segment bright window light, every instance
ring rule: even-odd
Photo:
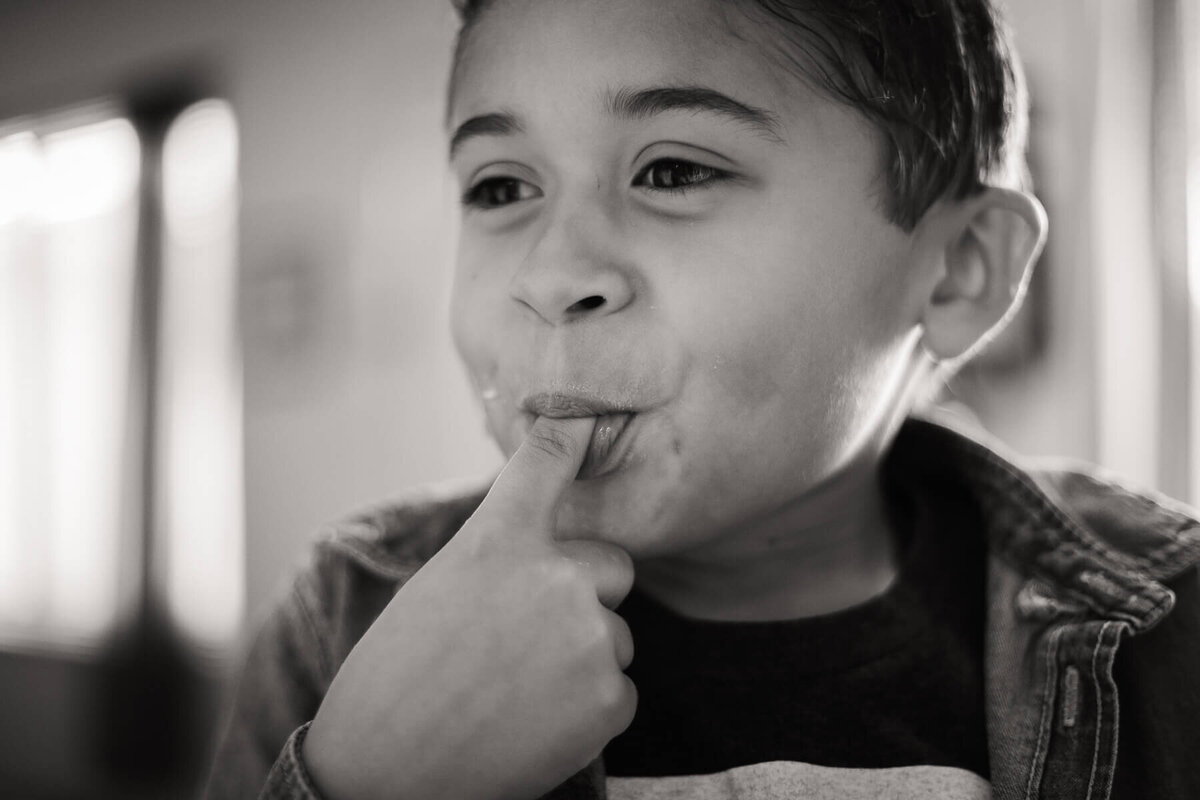
[[[194,643],[219,649],[233,642],[241,622],[244,595],[241,394],[241,367],[236,330],[235,228],[237,204],[237,129],[230,105],[212,100],[195,104],[183,112],[168,131],[163,156],[165,235],[161,345],[162,412],[159,463],[162,519],[166,559],[166,597],[173,620]]]
[[[112,119],[48,135],[43,138],[43,169],[40,213],[47,224],[59,224],[81,219],[93,219],[119,207],[135,195],[139,172],[140,147],[133,127],[127,119]]]
[[[110,118],[41,135],[33,128],[0,138],[0,639],[92,644],[102,638],[117,621],[123,444],[128,389],[140,154],[137,134],[127,120]]]
[[[1187,230],[1186,254],[1191,306],[1191,420],[1191,481],[1189,502],[1200,506],[1200,10],[1195,3],[1180,3],[1180,14],[1182,46],[1180,52],[1184,102],[1185,150],[1186,177],[1184,207]]]

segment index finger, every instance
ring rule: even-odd
[[[501,472],[483,501],[485,506],[515,514],[528,521],[551,522],[561,495],[574,480],[584,460],[595,423],[596,417],[554,418],[540,416],[535,421],[525,439]]]

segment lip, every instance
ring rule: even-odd
[[[594,479],[611,473],[622,467],[630,452],[632,436],[630,430],[639,412],[626,404],[597,395],[573,392],[554,391],[535,393],[527,396],[521,403],[522,409],[530,415],[563,418],[595,417],[595,422],[584,459],[577,475],[578,480]]]
[[[632,433],[630,429],[638,417],[635,413],[606,414],[597,418],[584,460],[576,476],[577,480],[585,480],[598,478],[618,470],[623,466],[631,448]]]
[[[522,409],[531,414],[553,418],[572,418],[594,416],[598,417],[610,414],[631,413],[635,411],[631,406],[592,394],[559,391],[534,393],[525,397],[521,404]]]

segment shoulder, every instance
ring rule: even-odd
[[[489,484],[476,481],[422,487],[408,491],[394,500],[371,507],[322,529],[309,553],[308,562],[295,579],[289,604],[292,613],[307,631],[306,637],[319,648],[322,670],[330,680],[345,657],[406,581],[452,538],[481,503]]]
[[[1189,506],[1152,490],[1141,488],[1105,469],[1082,462],[1062,459],[1029,459],[1024,465],[1029,475],[1053,502],[1114,555],[1155,580],[1168,581],[1200,561],[1200,514]]]
[[[1168,581],[1200,561],[1200,527],[1196,510],[1156,492],[1136,487],[1103,468],[1076,460],[1032,458],[1015,453],[976,424],[952,414],[938,413],[909,419],[897,437],[897,450],[906,451],[903,466],[938,484],[943,491],[961,491],[974,498],[982,513],[991,549],[1022,571],[1050,570],[1066,580],[1081,563],[1076,556],[1085,553],[1091,568],[1128,575],[1135,583]]]
[[[457,481],[413,488],[394,500],[367,508],[343,520],[328,526],[320,533],[315,544],[315,566],[327,570],[331,568],[357,572],[384,581],[403,580],[435,554],[461,527],[480,504],[489,486],[481,481]]]

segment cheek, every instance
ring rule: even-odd
[[[500,267],[487,264],[472,241],[461,241],[451,294],[449,311],[452,337],[457,351],[478,390],[483,391],[494,382],[497,363],[505,345],[504,336],[507,330],[502,315],[504,296]]]
[[[836,317],[827,310],[831,298],[805,274],[794,249],[786,243],[768,242],[759,237],[740,246],[727,240],[695,251],[694,267],[703,263],[705,273],[676,288],[674,294],[680,311],[675,315],[680,339],[687,342],[694,358],[691,373],[695,391],[707,395],[706,402],[719,404],[724,414],[755,414],[764,407],[774,409],[785,403],[803,402],[804,398],[794,396],[797,385],[812,373],[822,345],[836,340],[837,333],[825,327]]]
[[[464,366],[476,392],[482,393],[488,385],[487,377],[494,368],[490,366],[495,360],[493,353],[489,352],[483,321],[479,315],[477,305],[472,303],[470,295],[456,285],[451,299],[450,310],[450,319],[452,339],[458,355]]]
[[[738,470],[738,461],[807,474],[827,468],[856,436],[862,407],[873,403],[868,394],[895,324],[881,304],[880,278],[896,258],[890,240],[867,233],[857,241],[835,225],[787,226],[764,208],[755,223],[740,221],[741,236],[706,241],[703,248],[692,249],[693,264],[704,264],[710,272],[693,282],[693,288],[677,287],[682,301],[694,312],[679,316],[682,337],[692,343],[695,360],[689,416],[695,415],[697,432],[684,445],[704,451],[711,466]]]
[[[503,413],[505,398],[499,388],[499,371],[502,342],[501,331],[487,318],[489,308],[477,286],[470,282],[465,282],[460,274],[456,279],[450,302],[450,324],[453,343],[473,389],[476,400],[482,407],[488,432],[506,454],[510,456],[525,433],[514,428],[512,414]]]

